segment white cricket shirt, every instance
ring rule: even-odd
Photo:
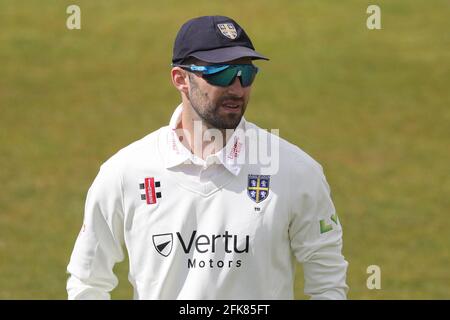
[[[113,266],[124,259],[126,253],[129,258],[129,280],[133,287],[135,299],[293,299],[295,266],[296,260],[303,264],[305,281],[304,291],[314,299],[345,299],[348,288],[346,284],[347,263],[342,254],[342,230],[330,196],[330,190],[320,165],[299,148],[243,119],[238,127],[245,135],[235,132],[221,151],[203,160],[196,157],[181,144],[174,130],[180,120],[182,105],[173,114],[170,124],[125,147],[104,163],[87,194],[83,227],[79,234],[67,269],[70,276],[67,285],[68,299],[110,299],[110,291],[119,283],[113,272]],[[256,141],[255,134],[247,136],[247,132],[254,132],[270,141],[276,141],[279,152],[277,165],[271,167],[256,161],[245,160]]]

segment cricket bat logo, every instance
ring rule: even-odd
[[[147,205],[148,204],[155,204],[157,203],[157,199],[162,197],[161,192],[157,192],[157,188],[161,187],[160,181],[155,181],[155,177],[148,177],[144,179],[144,183],[139,184],[139,188],[144,191],[144,194],[141,194],[141,200],[146,200]]]

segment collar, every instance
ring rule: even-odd
[[[166,153],[165,158],[165,168],[171,168],[183,164],[199,165],[205,167],[205,168],[214,163],[218,163],[222,165],[231,173],[236,176],[238,175],[242,166],[245,162],[245,154],[244,150],[245,146],[245,135],[246,121],[244,117],[243,117],[224,147],[214,154],[209,156],[204,160],[196,156],[181,143],[175,131],[181,120],[182,108],[182,103],[175,110],[170,120],[167,135]]]

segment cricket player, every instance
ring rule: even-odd
[[[174,43],[171,74],[172,83],[181,95],[181,104],[175,109],[169,124],[122,149],[103,164],[87,194],[83,226],[76,241],[67,270],[70,275],[67,284],[68,299],[107,299],[119,282],[113,271],[114,265],[129,256],[129,280],[134,289],[134,299],[293,299],[296,260],[304,266],[304,292],[313,299],[346,299],[347,290],[346,279],[347,263],[342,254],[342,230],[321,165],[296,146],[259,127],[243,118],[258,69],[252,62],[257,59],[269,60],[256,51],[248,35],[235,20],[222,16],[204,16],[189,20],[180,28]]]

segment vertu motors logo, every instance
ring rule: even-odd
[[[163,234],[153,235],[153,242],[154,246],[158,253],[159,253],[163,256],[166,257],[171,253],[173,245],[173,237],[172,233],[167,233]]]

